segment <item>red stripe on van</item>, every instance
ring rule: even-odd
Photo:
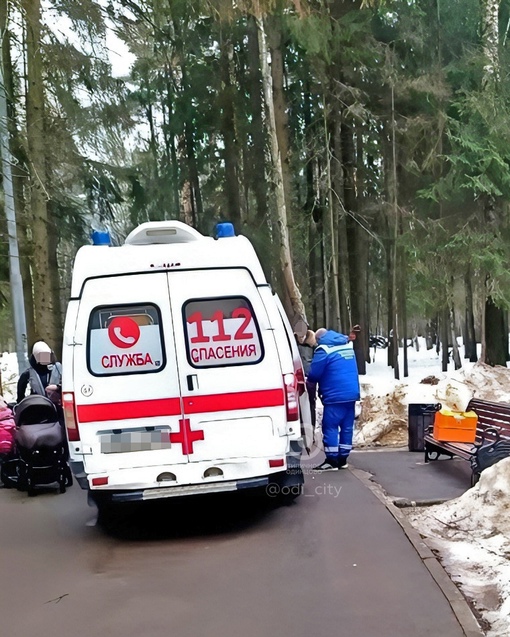
[[[77,405],[78,420],[80,423],[141,418],[148,417],[181,415],[181,406],[179,398],[162,399],[99,404],[85,405]]]
[[[225,411],[254,408],[280,406],[285,404],[283,389],[272,389],[247,392],[216,394],[201,396],[192,396],[183,398],[184,406],[184,411],[186,415],[199,413]]]

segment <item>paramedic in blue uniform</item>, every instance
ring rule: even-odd
[[[317,346],[314,353],[307,380],[318,384],[319,394],[324,407],[322,424],[323,440],[326,460],[314,470],[321,471],[336,470],[347,467],[347,459],[352,448],[355,414],[355,405],[361,396],[355,354],[351,341],[357,337],[354,331],[348,336],[321,327],[315,334]]]

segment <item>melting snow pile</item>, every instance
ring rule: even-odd
[[[453,580],[458,583],[466,596],[472,600],[489,627],[487,637],[508,637],[510,631],[510,457],[483,471],[479,483],[459,498],[440,505],[417,510],[409,515],[411,522],[427,540],[428,544],[439,553],[443,564]]]
[[[363,404],[361,416],[358,422],[354,441],[357,446],[376,443],[407,445],[407,406],[412,403],[421,403],[428,404],[441,403],[444,408],[460,411],[465,410],[470,399],[474,397],[489,401],[510,403],[510,369],[503,367],[491,367],[481,362],[477,363],[447,374],[424,368],[415,371],[414,376],[401,381],[391,381],[382,388],[376,377],[371,377],[370,365],[368,368],[368,376],[360,378],[363,397]],[[432,375],[427,375],[428,371],[433,371]],[[421,372],[421,376],[416,376],[416,372]]]
[[[8,403],[16,399],[16,388],[18,377],[18,370],[17,357],[16,353],[11,353],[5,352],[0,354],[0,365],[1,393]]]

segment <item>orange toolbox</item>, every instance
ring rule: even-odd
[[[476,429],[478,417],[476,413],[472,411],[466,412],[453,411],[446,409],[440,409],[435,415],[433,429],[433,436],[436,440],[446,442],[456,442],[475,443]]]

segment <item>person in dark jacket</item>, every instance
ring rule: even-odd
[[[356,337],[353,331],[349,336],[321,328],[314,333],[317,344],[308,375],[308,382],[318,383],[320,397],[324,406],[322,426],[324,447],[326,458],[324,462],[314,469],[319,471],[336,470],[347,467],[347,459],[352,448],[355,414],[355,405],[360,397],[360,390],[357,365],[354,351],[351,341]]]
[[[307,329],[306,333],[302,334],[294,333],[303,366],[306,384],[306,388],[309,398],[312,429],[315,430],[316,416],[316,384],[308,382],[308,376],[313,356],[315,345],[315,336],[313,331]]]
[[[32,354],[29,360],[30,367],[23,372],[20,376],[17,385],[17,402],[19,403],[25,397],[28,387],[30,387],[30,393],[47,396],[52,392],[59,391],[61,385],[62,371],[61,364],[55,361],[55,357],[50,347],[43,341],[38,341],[33,345]]]

